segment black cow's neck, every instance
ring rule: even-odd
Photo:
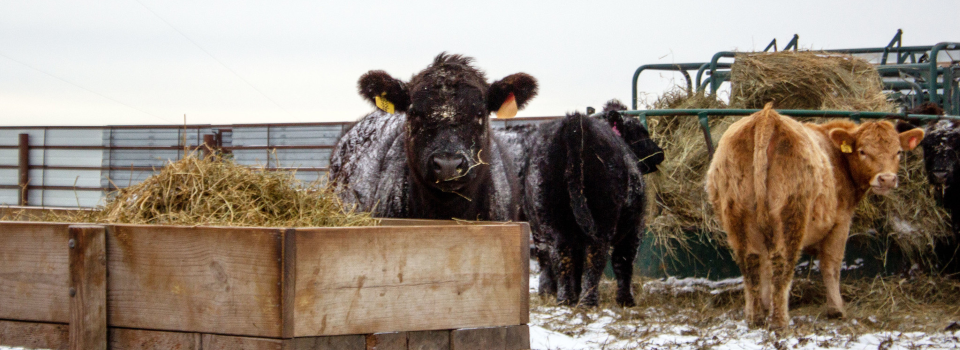
[[[407,198],[407,206],[412,218],[439,219],[490,220],[489,200],[489,194],[484,192],[492,185],[492,180],[489,175],[479,179],[475,185],[454,193],[441,191],[433,187],[424,185],[413,176],[410,182],[410,192]]]

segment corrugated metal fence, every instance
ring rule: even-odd
[[[195,149],[206,143],[231,154],[238,164],[261,167],[276,171],[296,170],[296,177],[307,182],[317,180],[326,174],[333,146],[353,122],[331,123],[158,126],[48,127],[0,127],[0,205],[15,205],[22,204],[34,206],[91,207],[101,204],[105,194],[109,191],[139,183],[168,163],[182,158],[185,147]],[[492,121],[494,127],[520,124],[539,123],[556,117],[539,117]],[[20,201],[24,187],[21,183],[26,183],[26,204]],[[21,174],[26,175],[21,182]]]

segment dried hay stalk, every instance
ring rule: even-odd
[[[774,101],[777,109],[812,109],[862,111],[894,112],[896,106],[888,101],[882,90],[881,78],[871,63],[852,56],[809,51],[784,51],[773,53],[746,53],[737,55],[736,60],[731,70],[731,105],[737,108],[761,109],[767,102]]]
[[[169,163],[156,174],[140,183],[113,193],[104,207],[97,211],[83,211],[67,215],[47,214],[34,219],[54,221],[170,225],[191,225],[285,227],[362,226],[377,225],[379,221],[366,213],[357,213],[351,208],[344,208],[332,190],[318,181],[304,185],[293,173],[250,168],[237,164],[233,160],[216,157],[200,158],[190,153],[184,159]]]

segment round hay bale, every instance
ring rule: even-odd
[[[731,70],[731,107],[756,109],[762,108],[767,102],[774,101],[776,109],[811,109],[863,111],[894,112],[896,106],[888,101],[882,90],[882,81],[874,66],[867,61],[853,56],[809,51],[784,51],[772,53],[745,53],[737,55]]]

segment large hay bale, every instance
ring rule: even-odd
[[[250,168],[236,163],[230,159],[215,157],[199,158],[193,153],[178,161],[169,163],[156,174],[138,184],[112,193],[103,208],[66,215],[51,214],[37,219],[45,221],[173,225],[193,225],[279,227],[367,226],[378,224],[378,220],[365,213],[354,212],[352,208],[345,208],[331,189],[319,181],[304,185],[293,173]]]
[[[748,53],[738,54],[731,70],[731,90],[730,105],[739,108],[760,109],[768,102],[774,101],[776,109],[810,109],[893,112],[896,106],[888,101],[882,90],[882,81],[874,66],[865,60],[852,56],[809,51],[784,51],[772,53]]]

